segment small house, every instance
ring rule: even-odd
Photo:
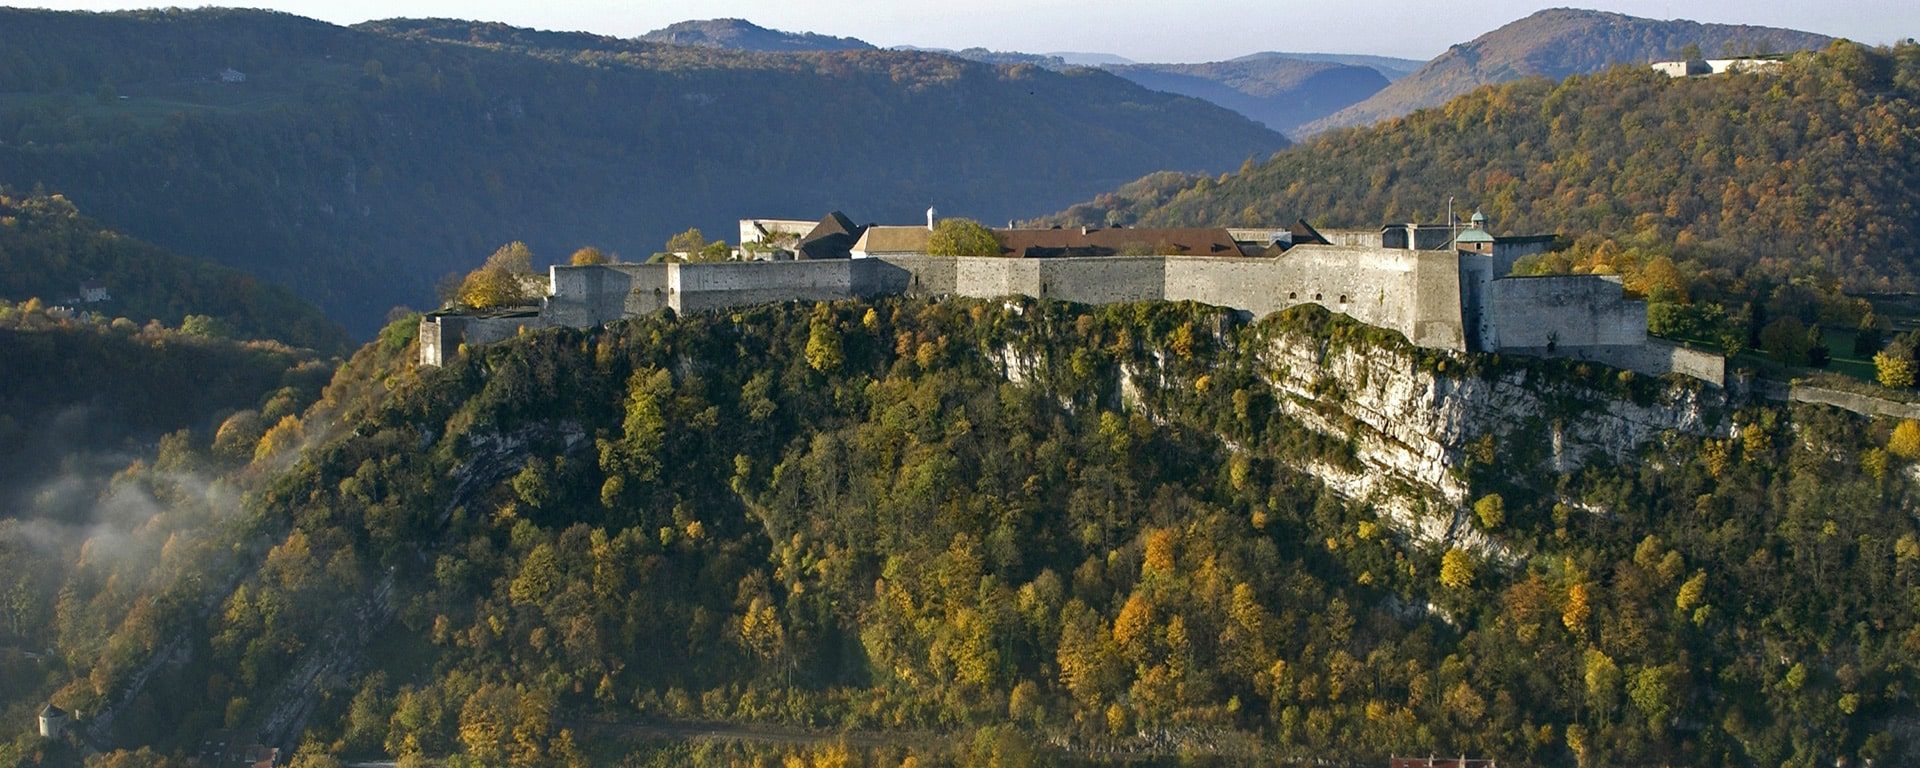
[[[111,300],[111,296],[105,284],[97,280],[89,280],[81,283],[79,287],[79,298],[81,303],[99,303]]]
[[[68,713],[49,702],[41,711],[38,716],[38,732],[41,737],[47,739],[58,739],[62,737],[70,719]]]

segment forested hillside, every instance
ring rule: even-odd
[[[927,206],[991,221],[1054,208],[1160,169],[1224,170],[1285,145],[1279,134],[1207,103],[1142,89],[1110,74],[988,66],[936,55],[889,51],[759,54],[442,21],[377,23],[349,29],[276,13],[218,10],[86,14],[4,9],[0,11],[0,183],[61,193],[112,228],[180,252],[200,255],[295,289],[362,336],[395,304],[431,304],[434,282],[511,240],[526,240],[546,262],[589,244],[638,260],[690,225],[726,233],[741,216],[816,217],[836,208],[871,221],[916,221]]]
[[[1163,202],[1146,202],[1115,194],[1075,207],[1053,220],[1065,223],[1171,225],[1270,223],[1304,217],[1318,225],[1365,227],[1412,220],[1442,221],[1451,197],[1461,212],[1483,209],[1500,233],[1556,232],[1579,242],[1570,254],[1577,269],[1633,275],[1662,257],[1678,264],[1688,283],[1733,293],[1802,278],[1857,290],[1912,290],[1920,270],[1920,138],[1910,128],[1920,122],[1920,45],[1875,50],[1845,42],[1792,60],[1781,73],[1674,80],[1635,66],[1549,84],[1539,80],[1481,89],[1441,107],[1369,128],[1330,133],[1232,176],[1198,179],[1170,194],[1163,183],[1135,185]]]
[[[316,389],[329,377],[332,366],[310,351],[291,348],[280,342],[233,340],[219,336],[218,319],[194,315],[182,326],[80,317],[71,311],[46,307],[36,300],[18,304],[0,300],[0,359],[6,363],[6,375],[0,377],[0,518],[31,519],[84,511],[87,499],[62,486],[100,479],[147,450],[164,435],[182,429],[209,431],[227,416],[284,389]],[[288,415],[305,403],[293,398],[279,404],[273,420]],[[249,444],[272,423],[255,427]]]
[[[74,309],[145,324],[150,320],[177,327],[191,314],[208,319],[224,335],[242,339],[273,339],[330,353],[347,350],[346,334],[314,306],[283,287],[267,284],[241,271],[174,254],[110,230],[81,215],[73,203],[60,195],[17,195],[0,188],[0,298],[20,302],[35,298],[50,306],[79,299],[81,283],[96,283],[107,292],[107,300],[92,304],[74,303]]]
[[[219,321],[195,315],[181,327],[84,317],[31,302],[0,302],[0,576],[0,716],[13,725],[0,742],[0,765],[78,765],[78,751],[42,740],[17,724],[30,724],[51,691],[72,681],[73,670],[149,656],[158,634],[142,622],[174,595],[182,563],[196,563],[194,573],[227,579],[235,566],[220,551],[232,543],[214,536],[240,513],[239,494],[196,456],[217,454],[222,462],[249,462],[258,444],[286,446],[300,439],[292,425],[318,395],[334,366],[311,353],[274,342],[232,340],[213,335]],[[107,603],[132,614],[114,614],[115,624],[89,624],[100,615],[85,613]]]
[[[407,319],[362,352],[284,437],[241,459],[198,434],[177,444],[169,464],[228,469],[254,501],[232,526],[180,531],[156,559],[82,563],[38,595],[62,594],[45,634],[62,659],[56,703],[113,715],[112,744],[169,752],[222,725],[279,738],[313,700],[301,758],[422,754],[487,765],[723,764],[742,752],[626,743],[627,725],[697,721],[859,729],[860,742],[825,742],[829,764],[898,766],[902,758],[1020,766],[1097,753],[1378,766],[1387,754],[1464,754],[1534,765],[1899,763],[1913,758],[1913,653],[1920,649],[1920,545],[1913,518],[1920,426],[1860,420],[1832,410],[1728,405],[1733,438],[1669,431],[1617,464],[1603,458],[1562,471],[1558,438],[1616,407],[1677,397],[1710,408],[1702,391],[1574,366],[1441,355],[1309,307],[1250,324],[1226,311],[1176,304],[1108,306],[901,299],[635,319],[602,330],[550,330],[472,352],[441,369],[414,369]],[[1453,521],[1436,540],[1377,506],[1351,503],[1321,482],[1360,467],[1339,413],[1371,376],[1439,376],[1450,390],[1504,380],[1562,405],[1454,447],[1469,503],[1406,485],[1388,496]],[[1281,360],[1379,359],[1380,368],[1324,378],[1303,401],[1266,383]],[[299,675],[319,657],[355,671],[338,684]],[[178,647],[185,660],[155,668],[143,660]]]
[[[1303,128],[1309,134],[1335,128],[1368,125],[1422,108],[1437,106],[1479,87],[1533,77],[1560,80],[1571,75],[1592,73],[1617,65],[1643,65],[1651,61],[1681,58],[1689,49],[1709,57],[1791,52],[1825,47],[1833,38],[1794,30],[1745,25],[1704,24],[1683,20],[1655,20],[1614,13],[1568,8],[1546,9],[1453,47],[1424,66],[1359,103]]]

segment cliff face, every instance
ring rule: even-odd
[[[1725,438],[1735,433],[1728,392],[1696,383],[1645,379],[1598,365],[1457,354],[1416,349],[1383,334],[1357,340],[1332,341],[1314,333],[1280,330],[1248,337],[1259,339],[1239,356],[1251,368],[1280,414],[1307,430],[1349,448],[1351,461],[1273,456],[1279,463],[1312,476],[1344,498],[1372,506],[1378,514],[1422,542],[1448,541],[1483,550],[1500,548],[1465,523],[1476,490],[1469,477],[1477,453],[1487,475],[1537,487],[1596,463],[1623,464],[1667,435]],[[1197,388],[1163,364],[1122,365],[1116,383],[1119,402],[1159,422],[1178,421],[1182,395]],[[993,355],[1008,380],[1023,384],[1042,380],[1047,361],[1016,340]],[[1153,359],[1162,363],[1170,352],[1157,350]],[[1230,451],[1244,450],[1226,438]]]

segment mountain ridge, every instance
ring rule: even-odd
[[[1201,98],[1243,114],[1291,136],[1298,128],[1365,99],[1389,85],[1390,80],[1372,66],[1276,57],[1266,57],[1194,64],[1140,64],[1103,67],[1144,87]]]
[[[1336,128],[1364,125],[1438,105],[1480,86],[1536,76],[1553,80],[1598,71],[1610,65],[1673,58],[1687,45],[1696,45],[1705,53],[1716,54],[1731,47],[1732,51],[1777,52],[1823,47],[1834,38],[1795,30],[1745,25],[1705,24],[1684,20],[1656,20],[1617,13],[1568,8],[1545,9],[1459,44],[1365,100],[1305,126],[1308,135]]]
[[[0,82],[15,90],[0,94],[0,182],[60,191],[109,226],[172,249],[198,254],[295,288],[362,337],[396,304],[429,304],[436,279],[469,268],[502,243],[524,239],[548,263],[588,244],[638,260],[690,225],[719,234],[745,216],[815,217],[840,207],[877,220],[917,220],[928,204],[990,221],[1060,206],[1162,167],[1220,172],[1285,145],[1284,137],[1235,113],[1198,100],[1150,91],[1104,72],[985,66],[942,56],[883,51],[753,53],[441,20],[384,21],[347,28],[281,13],[195,11],[83,14],[0,10]]]

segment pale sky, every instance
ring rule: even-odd
[[[246,3],[343,24],[391,17],[447,17],[501,22],[518,26],[632,37],[680,20],[736,16],[775,29],[856,37],[881,46],[974,47],[1031,52],[1078,51],[1112,53],[1141,61],[1209,61],[1267,50],[1366,53],[1424,59],[1544,7],[1569,4],[1524,0],[1495,0],[1444,4],[1403,0],[1101,0],[951,0],[935,3],[906,0],[671,0],[551,0],[535,3],[494,0],[264,0]],[[1920,2],[1909,0],[1595,0],[1582,6],[1646,17],[1787,27],[1878,44],[1920,36]],[[22,5],[61,9],[110,10],[148,6],[123,0],[30,0]]]

